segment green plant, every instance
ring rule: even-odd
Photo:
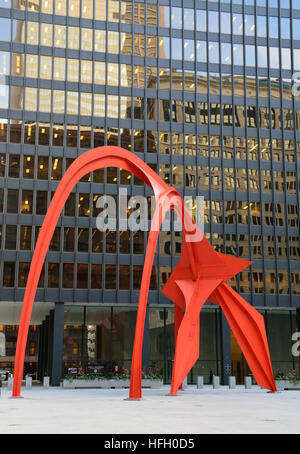
[[[75,379],[82,380],[114,380],[112,379],[121,380],[130,379],[130,375],[128,374],[114,374],[110,372],[105,375],[90,374],[82,375],[64,375],[63,379],[65,380],[72,381]],[[164,379],[162,375],[154,374],[146,374],[142,373],[142,378],[145,379],[156,380],[160,380]]]
[[[288,381],[295,383],[295,384],[300,382],[300,376],[275,376],[276,381],[277,380],[281,380]]]
[[[297,374],[295,370],[292,370],[285,375],[283,375],[277,374],[275,377],[276,380],[280,380],[289,381],[295,384],[298,384],[300,381],[300,376],[298,375]]]

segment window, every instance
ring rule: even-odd
[[[219,13],[216,11],[208,11],[208,31],[214,33],[219,33]]]
[[[40,112],[42,112],[49,113],[51,110],[51,90],[47,89],[39,89],[39,108]]]
[[[194,30],[195,24],[194,9],[184,8],[184,29],[189,30]]]
[[[130,266],[128,265],[119,265],[119,289],[122,290],[129,290],[130,288]]]
[[[212,63],[219,63],[219,43],[217,42],[210,42],[209,45],[209,62]]]
[[[21,209],[21,213],[26,214],[32,214],[33,212],[33,191],[27,190],[22,190],[22,196]]]
[[[4,263],[3,272],[3,287],[14,287],[15,283],[15,262],[6,262]]]
[[[53,43],[52,39],[53,31],[53,26],[54,25],[50,24],[41,23],[40,42],[41,45],[44,46],[52,47]],[[50,3],[50,1],[47,2]]]
[[[172,54],[172,58],[176,60],[182,60],[182,40],[178,38],[172,38],[171,41]]]
[[[75,207],[76,197],[75,193],[71,193],[68,198],[65,205],[65,216],[75,216]]]
[[[266,16],[257,16],[257,36],[260,37],[266,37],[267,35],[267,29],[266,20]]]
[[[0,119],[0,142],[6,142],[7,140],[7,119]],[[0,103],[1,101],[1,96],[0,98]],[[1,165],[3,165],[3,160],[2,163]]]
[[[206,22],[206,18],[207,12],[204,10],[198,10],[197,8],[196,13],[196,27],[197,31],[204,32],[206,32],[207,28]]]
[[[64,129],[63,124],[53,124],[52,137],[52,142],[53,146],[63,146]]]
[[[69,3],[69,16],[78,17],[80,16],[80,0],[70,0]]]
[[[73,288],[74,286],[74,264],[70,263],[64,263],[63,266],[63,282],[62,287],[65,288]]]
[[[65,2],[62,0],[55,0],[55,14],[59,15],[66,16],[66,2]]]
[[[22,262],[19,263],[18,283],[18,287],[22,288],[26,287],[27,280],[29,272],[30,267],[30,263]]]
[[[22,54],[13,53],[12,56],[12,66],[11,71],[12,75],[19,76],[23,76],[24,74],[24,55]],[[9,66],[10,54],[9,54],[5,52],[0,52],[0,74],[9,74]]]
[[[177,29],[181,29],[182,27],[182,8],[176,7],[171,7],[171,27]]]
[[[48,157],[40,156],[38,158],[37,177],[39,179],[48,180],[49,178],[49,159]]]
[[[221,33],[227,34],[231,34],[231,17],[230,13],[221,12]],[[201,29],[200,29],[202,31],[206,31]]]
[[[221,63],[224,64],[231,64],[231,44],[227,43],[223,43],[222,45],[221,43],[221,57],[222,59]]]
[[[102,253],[103,249],[103,232],[102,232],[97,229],[93,229],[92,232],[92,252],[95,253]]]
[[[8,176],[12,178],[19,178],[20,170],[20,156],[18,155],[9,155],[9,169]]]
[[[0,156],[0,177],[4,177],[5,175],[5,169],[6,155],[3,153],[1,153]]]
[[[13,225],[6,225],[5,242],[5,249],[11,250],[15,250],[16,248],[17,230],[17,226]]]
[[[116,289],[116,265],[105,265],[105,288],[108,289]]]
[[[51,288],[59,288],[59,272],[60,264],[58,263],[48,263],[48,287]]]
[[[36,214],[41,215],[45,215],[47,211],[47,207],[48,205],[47,201],[48,195],[47,191],[37,191],[36,196]]]
[[[89,229],[85,228],[78,228],[78,248],[78,252],[88,252],[89,250]]]
[[[197,41],[196,46],[196,57],[198,62],[201,62],[206,63],[207,61],[207,51],[206,42],[204,41]]]
[[[79,193],[78,215],[78,216],[83,217],[88,217],[90,213],[89,204],[89,194]]]
[[[20,233],[20,249],[23,250],[31,250],[31,245],[32,231],[32,227],[30,226],[21,226]]]
[[[254,36],[255,34],[255,25],[254,16],[252,15],[246,15],[245,18],[245,35],[250,36]]]
[[[27,44],[38,45],[39,43],[39,23],[37,22],[32,22],[28,21],[27,24]]]
[[[54,46],[60,48],[66,48],[66,26],[59,25],[55,25],[54,28]]]
[[[62,90],[53,90],[53,113],[63,114],[65,111],[65,92]]]
[[[102,2],[96,1],[95,2],[95,19],[98,20],[105,21],[106,19],[106,2],[100,1]]]
[[[117,54],[119,53],[119,32],[109,31],[107,33],[108,37],[107,46],[108,53]],[[144,35],[135,35],[136,37],[141,36],[144,38]],[[137,55],[141,55],[139,52]],[[104,52],[104,48],[102,51]],[[143,49],[145,48],[143,47],[142,47]]]
[[[73,92],[68,91],[67,94],[67,113],[73,115],[78,115],[78,92]]]
[[[51,180],[61,180],[62,176],[62,158],[60,158],[52,157],[52,163],[51,176]]]
[[[94,289],[101,289],[102,287],[102,265],[100,264],[92,264],[91,267],[91,288]]]
[[[49,139],[50,139],[49,135],[50,125],[48,124],[39,123],[39,145],[45,145],[49,146]]]
[[[119,65],[115,63],[108,63],[107,66],[107,83],[108,85],[117,86],[119,85]],[[105,76],[105,72],[101,74],[103,74],[103,79]],[[98,83],[104,83],[102,78],[102,81]],[[103,70],[104,69],[102,65],[102,72]]]
[[[16,214],[18,213],[19,201],[18,203],[19,195],[19,190],[9,189],[7,191],[7,213],[11,213]]]
[[[43,79],[51,79],[52,77],[52,57],[42,56],[41,54],[40,59],[40,78]]]
[[[53,4],[52,0],[42,0],[41,3],[41,10],[43,13],[47,13],[52,14],[53,12]]]
[[[234,13],[232,19],[232,33],[238,35],[242,35],[243,33],[243,16],[240,14],[238,14]]]
[[[194,40],[190,40],[186,39],[184,41],[184,59],[188,61],[194,61],[195,59],[195,44]]]

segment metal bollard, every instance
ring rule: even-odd
[[[8,390],[12,390],[13,386],[13,377],[9,377],[8,380]]]
[[[187,377],[183,380],[182,384],[182,388],[183,390],[187,389]]]
[[[50,384],[50,378],[49,376],[45,376],[43,379],[43,387],[46,389],[48,389]]]
[[[219,376],[215,376],[214,374],[213,379],[213,389],[217,389],[220,388],[220,380]]]
[[[26,377],[26,389],[31,389],[32,387],[32,377]]]
[[[1,396],[2,384],[2,380],[0,378],[0,398]]]
[[[235,389],[236,387],[236,377],[234,376],[230,376],[229,379],[228,384],[229,382],[229,389]]]
[[[252,377],[245,377],[244,381],[245,385],[245,389],[251,389],[252,387]]]
[[[197,376],[197,389],[202,389],[204,386],[204,377],[202,376]]]

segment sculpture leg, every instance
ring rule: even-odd
[[[274,380],[268,345],[263,316],[258,312],[228,285],[224,283],[213,292],[212,300],[221,306],[249,366],[258,384],[263,387],[272,391],[277,391]]]
[[[134,343],[131,367],[130,387],[129,398],[132,399],[141,399],[142,395],[141,377],[142,363],[142,354],[143,338],[148,295],[152,270],[152,266],[159,234],[159,227],[161,224],[160,220],[162,216],[159,204],[156,208],[149,236],[145,259],[143,272],[140,291],[138,308]]]
[[[179,387],[182,382],[188,374],[190,370],[199,357],[199,345],[200,323],[200,310],[213,290],[220,284],[220,280],[207,280],[205,281],[198,278],[194,285],[193,295],[187,293],[191,291],[190,284],[181,281],[181,288],[186,296],[187,306],[182,322],[179,329],[177,338],[170,395],[176,395]],[[186,283],[186,288],[183,287]]]
[[[22,377],[23,375],[24,362],[26,346],[29,328],[30,318],[28,324],[26,321],[24,316],[23,318],[23,322],[21,318],[19,329],[17,347],[15,357],[14,375],[13,384],[12,397],[16,398],[20,397]]]
[[[39,255],[39,249],[37,248],[34,254],[29,275],[23,303],[20,321],[19,328],[15,358],[13,388],[12,393],[12,397],[20,397],[22,377],[23,373],[25,353],[29,328],[31,317],[35,294],[43,263],[43,259],[42,255]]]
[[[179,306],[175,305],[174,324],[174,335],[175,345],[176,347],[177,338],[180,325],[183,319],[183,312],[181,308]],[[182,382],[179,387],[180,390],[182,390]]]

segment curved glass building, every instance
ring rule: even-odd
[[[104,145],[117,145],[135,153],[184,196],[204,196],[205,235],[216,250],[251,260],[254,264],[229,283],[264,315],[274,371],[299,370],[299,357],[291,355],[292,334],[300,328],[300,256],[299,232],[300,148],[300,6],[298,0],[236,0],[212,1],[190,0],[0,0],[0,369],[12,369],[22,300],[35,243],[51,198],[68,166],[85,150]],[[120,188],[126,188],[128,198],[137,195],[152,196],[151,192],[140,180],[121,169],[108,168],[85,176],[77,185],[66,204],[54,234],[37,291],[26,355],[25,373],[33,373],[39,378],[50,374],[53,386],[72,368],[105,371],[130,368],[137,304],[147,238],[147,231],[99,231],[96,226],[97,200],[103,194],[113,195],[117,200]],[[143,370],[163,374],[165,382],[170,382],[174,349],[174,306],[160,291],[181,254],[181,232],[161,232],[153,269],[143,352]],[[224,384],[232,373],[241,384],[249,370],[223,315],[216,306],[207,303],[201,315],[200,358],[189,375],[189,381],[194,383],[198,374],[204,376],[207,383],[212,372],[221,376]]]

